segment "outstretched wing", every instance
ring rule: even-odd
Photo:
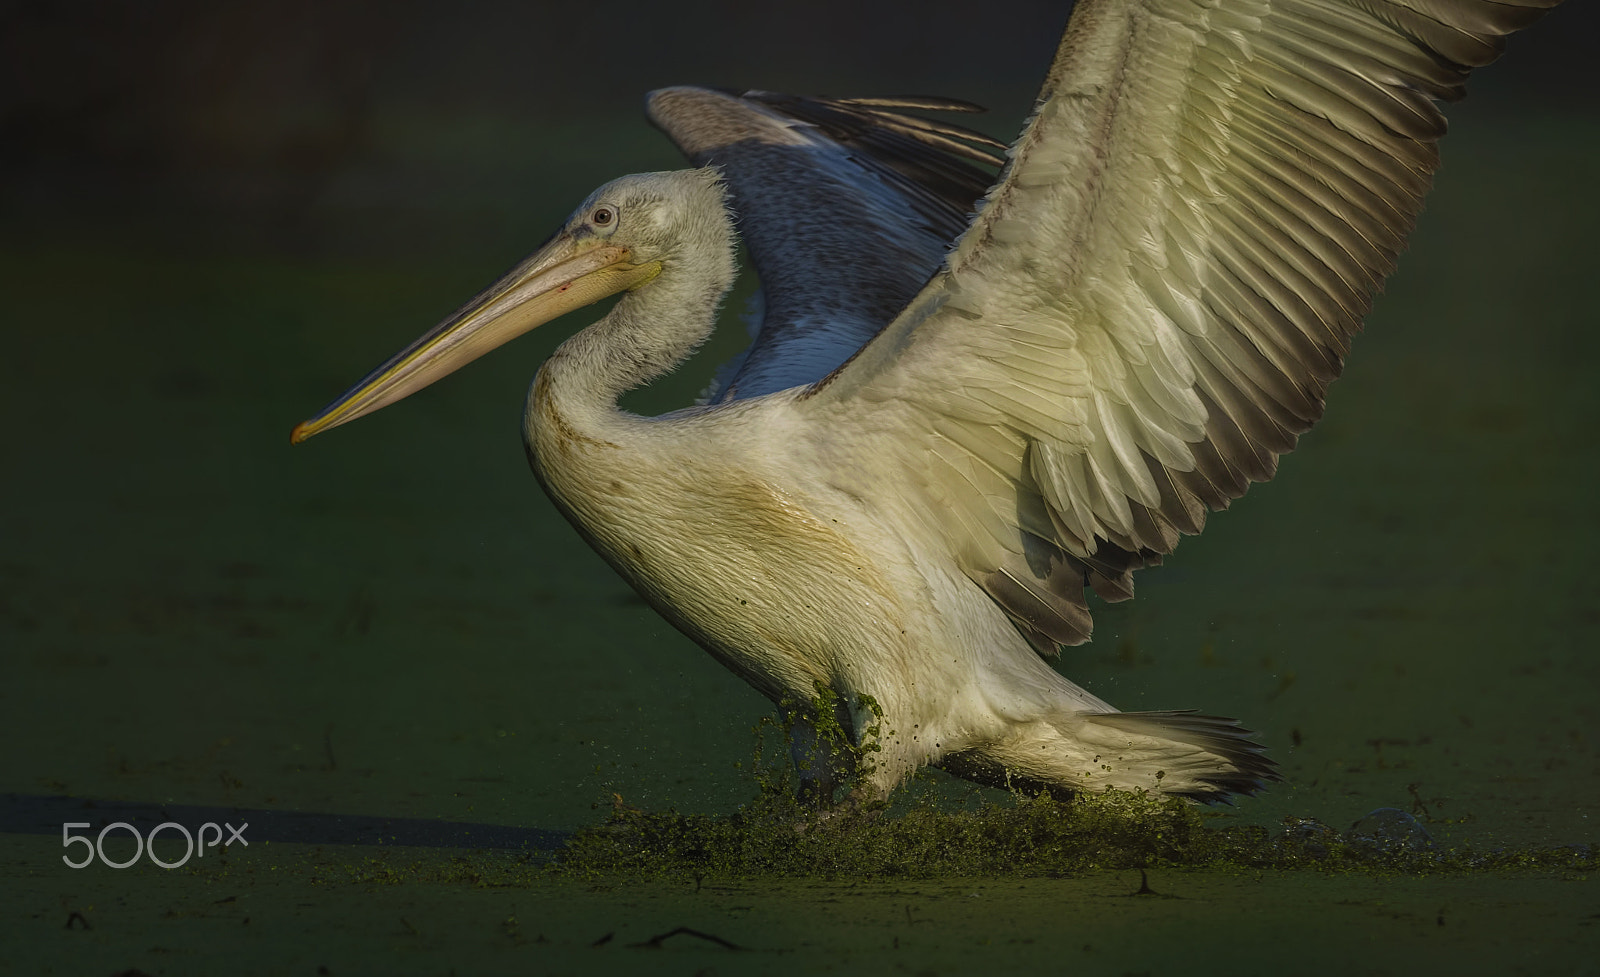
[[[994,176],[966,161],[1001,164],[999,156],[980,147],[1003,145],[966,129],[903,114],[903,110],[979,112],[969,103],[927,98],[875,99],[808,98],[755,91],[740,93],[681,86],[652,92],[648,99],[648,115],[696,165],[718,165],[724,174],[742,235],[762,285],[763,313],[750,348],[718,381],[711,402],[755,396],[816,381],[842,364],[908,304],[939,266]]]
[[[966,573],[985,587],[1042,652],[1088,639],[1087,583],[1109,600],[1131,597],[1131,570],[1154,562],[1274,467],[1323,411],[1324,396],[1381,281],[1390,272],[1430,184],[1445,123],[1433,100],[1459,98],[1469,69],[1497,58],[1507,34],[1536,20],[1555,0],[1079,0],[1032,118],[981,213],[937,275],[898,319],[802,403],[823,430],[868,423],[886,432],[869,450],[898,453],[926,497],[927,529],[950,540]]]

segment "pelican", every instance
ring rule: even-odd
[[[828,802],[848,774],[856,801],[875,802],[925,764],[986,784],[1066,792],[1139,789],[1211,801],[1277,780],[1273,763],[1239,722],[1192,711],[1122,712],[1061,676],[1048,660],[1091,636],[1088,590],[1112,602],[1132,597],[1134,570],[1154,564],[1275,466],[1323,412],[1325,392],[1414,221],[1434,170],[1445,121],[1436,103],[1461,97],[1467,75],[1558,0],[1078,0],[1028,124],[1001,158],[984,136],[908,113],[972,108],[950,100],[809,98],[685,87],[651,93],[647,112],[697,168],[621,177],[597,189],[540,250],[293,431],[294,443],[393,403],[532,328],[618,292],[612,311],[559,346],[535,376],[522,430],[532,470],[562,515],[662,616],[780,707],[802,742],[834,720],[859,744],[875,728],[879,752],[854,772],[796,749],[803,791]],[[706,339],[735,275],[735,235],[742,235],[763,288],[764,310],[748,352],[721,373],[701,404],[654,418],[620,411],[617,397],[672,370]]]

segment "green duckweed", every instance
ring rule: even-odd
[[[1208,808],[1163,795],[1121,791],[1063,796],[990,795],[974,803],[953,805],[923,779],[906,786],[889,805],[853,806],[847,782],[840,805],[823,811],[800,803],[786,735],[783,749],[772,749],[782,730],[770,719],[756,727],[754,767],[758,796],[732,814],[714,815],[638,811],[616,798],[605,822],[576,832],[546,869],[557,876],[583,878],[644,878],[727,881],[772,878],[883,880],[984,876],[1059,877],[1100,869],[1191,867],[1226,870],[1275,869],[1418,873],[1517,869],[1591,871],[1597,866],[1593,847],[1581,845],[1555,849],[1480,851],[1415,843],[1353,831],[1341,834],[1313,818],[1287,819],[1279,832],[1256,826],[1210,827]],[[838,714],[832,693],[822,689],[804,711],[820,718],[817,741],[834,770],[854,770],[857,781],[869,770],[882,723],[867,729],[857,746],[842,727],[825,719]],[[874,703],[863,700],[860,712],[881,717]],[[1409,823],[1409,816],[1393,810],[1393,817]]]

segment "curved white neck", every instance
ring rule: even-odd
[[[718,306],[732,283],[733,268],[730,254],[724,262],[692,269],[668,268],[652,282],[624,295],[609,314],[563,343],[539,371],[529,398],[528,423],[531,431],[550,410],[560,416],[563,425],[580,433],[598,436],[600,431],[629,416],[617,408],[618,397],[669,372],[690,356],[714,330]],[[547,400],[542,410],[537,402]]]

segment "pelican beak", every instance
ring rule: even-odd
[[[564,232],[433,329],[388,360],[313,417],[294,427],[290,443],[299,443],[321,432],[365,415],[408,396],[510,340],[560,316],[621,291],[634,289],[654,278],[660,272],[660,262],[632,263],[630,248],[600,243]]]

